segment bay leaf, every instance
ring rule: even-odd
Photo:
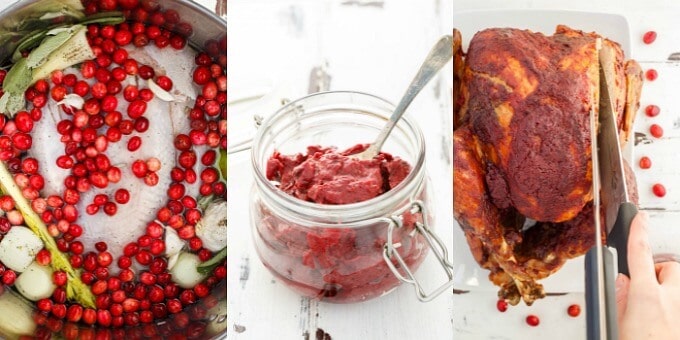
[[[3,91],[18,94],[24,94],[25,90],[31,85],[32,79],[32,70],[28,67],[26,58],[22,58],[10,69],[5,78],[3,82]]]
[[[27,59],[27,66],[30,68],[34,68],[38,67],[44,63],[50,54],[61,46],[70,39],[73,34],[73,30],[67,30],[59,32],[55,35],[46,37],[37,48],[34,49],[30,54]]]

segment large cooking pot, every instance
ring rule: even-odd
[[[226,339],[226,279],[216,285],[211,294],[183,312],[156,323],[125,329],[107,329],[57,322],[44,322],[44,327],[36,327],[33,336],[40,338],[48,338],[52,336],[57,338],[100,339],[107,339],[119,337],[136,338],[181,338]],[[31,25],[40,25],[40,20],[55,20],[44,15],[46,11],[54,11],[55,5],[59,7],[77,0],[23,0],[12,4],[0,13],[0,65],[4,65],[22,36],[31,31]],[[164,9],[175,9],[180,15],[182,20],[192,25],[194,34],[189,38],[189,44],[195,48],[200,48],[208,40],[217,39],[226,33],[226,0],[203,0],[199,3],[188,0],[158,0]],[[10,334],[0,330],[0,339],[10,339],[31,334]],[[18,294],[11,301],[25,304],[26,309],[34,309],[34,304],[19,298]],[[11,289],[3,289],[0,285],[0,294],[12,294]],[[195,306],[206,306],[200,313]],[[0,313],[7,313],[7,310],[0,310]],[[197,328],[206,328],[204,332]],[[197,332],[202,335],[193,336]]]

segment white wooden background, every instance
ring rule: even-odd
[[[331,77],[330,90],[356,90],[379,95],[393,102],[398,101],[432,44],[443,34],[451,34],[453,0],[404,1],[400,0],[370,1],[318,0],[279,1],[270,0],[234,0],[229,2],[228,26],[229,30],[229,102],[258,93],[267,95],[255,102],[229,106],[229,144],[233,143],[253,133],[252,114],[268,115],[276,109],[281,98],[295,99],[307,93],[311,67],[327,63]],[[253,182],[247,152],[229,158],[229,195],[228,318],[230,339],[333,339],[338,340],[371,339],[450,339],[454,336],[452,319],[453,297],[449,292],[428,304],[417,301],[412,286],[402,286],[389,295],[363,303],[340,305],[310,301],[285,288],[260,262],[253,248],[248,212],[248,197]],[[451,157],[451,92],[452,72],[451,67],[421,93],[407,113],[419,123],[427,138],[427,167],[435,189],[437,230],[448,245],[452,244]],[[416,274],[432,287],[445,279],[431,256]]]
[[[650,212],[651,240],[655,253],[680,253],[680,185],[678,165],[680,161],[680,97],[677,92],[680,81],[680,64],[667,61],[669,54],[680,51],[680,28],[677,17],[680,12],[680,3],[674,1],[592,0],[551,1],[547,0],[455,0],[454,11],[492,9],[551,9],[602,12],[623,14],[629,22],[632,39],[632,57],[641,63],[643,70],[654,68],[660,73],[656,81],[645,83],[635,127],[635,132],[647,135],[648,144],[638,144],[633,151],[633,168],[636,174],[640,193],[640,206]],[[578,318],[567,317],[566,310],[570,304],[576,303],[584,307],[584,297],[582,293],[571,293],[561,296],[550,296],[535,303],[532,307],[520,306],[512,307],[505,313],[498,312],[495,305],[497,300],[494,291],[479,291],[454,296],[454,315],[455,339],[585,339],[585,321],[583,311]],[[655,182],[664,184],[668,192],[665,198],[656,198],[650,189]],[[656,139],[649,135],[649,126],[654,123],[661,125],[665,131],[663,139]],[[644,115],[644,106],[655,104],[661,108],[661,114],[653,119]],[[642,35],[650,29],[658,33],[657,41],[650,45],[642,44]],[[643,170],[639,168],[638,161],[641,156],[650,156],[653,164],[651,169]],[[530,327],[524,322],[528,314],[534,314],[540,317],[541,323],[538,327]],[[572,279],[583,283],[582,275]]]

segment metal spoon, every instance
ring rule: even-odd
[[[453,39],[451,35],[446,35],[439,40],[431,50],[393,113],[373,143],[367,149],[359,153],[352,156],[364,160],[373,159],[379,152],[385,141],[396,124],[413,100],[438,71],[452,59],[453,51]]]

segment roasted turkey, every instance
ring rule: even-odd
[[[454,216],[462,228],[475,259],[484,268],[490,270],[489,279],[500,288],[499,296],[514,305],[523,300],[528,306],[546,294],[538,281],[554,273],[569,259],[584,254],[594,243],[591,147],[589,116],[591,110],[598,111],[599,93],[599,62],[610,81],[609,85],[619,129],[621,146],[626,145],[639,104],[643,72],[634,60],[625,61],[620,45],[593,33],[586,33],[559,25],[553,36],[511,28],[492,28],[477,33],[473,38],[465,55],[462,50],[460,33],[454,32]],[[631,194],[637,196],[632,172],[627,168],[627,178]]]

